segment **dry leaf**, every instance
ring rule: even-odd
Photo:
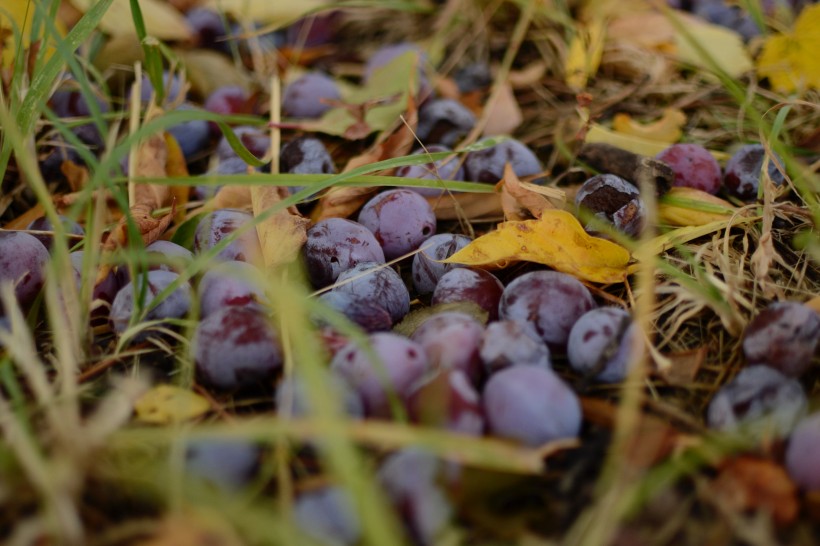
[[[820,49],[820,4],[805,7],[798,17],[793,30],[789,33],[772,35],[767,38],[757,62],[757,71],[760,76],[768,78],[773,88],[784,93],[796,91],[801,93],[810,88],[820,89],[820,63],[817,58],[817,53]]]
[[[495,100],[488,105],[490,109],[482,135],[487,136],[510,134],[520,125],[523,120],[523,115],[511,87],[508,83],[503,83]]]
[[[190,510],[177,511],[172,515],[166,516],[155,529],[151,537],[132,541],[133,546],[243,546],[243,542],[232,527],[221,514],[208,511],[202,508],[197,508],[197,513]]]
[[[581,90],[585,88],[588,80],[596,74],[600,65],[604,49],[605,33],[604,21],[599,16],[586,24],[578,22],[574,35],[569,45],[568,52],[564,67],[565,81],[568,86],[576,90]]]
[[[752,69],[753,65],[740,34],[725,27],[704,22],[699,18],[687,16],[681,16],[681,21],[689,36],[681,32],[675,32],[676,58],[685,63],[708,70],[712,70],[712,61],[724,72],[733,77],[738,77]],[[700,50],[693,45],[690,38],[704,50],[708,56],[701,54]],[[709,71],[702,74],[710,74]]]
[[[636,11],[621,10],[615,14],[615,19],[610,22],[607,29],[607,37],[608,41],[633,45],[643,49],[671,53],[675,48],[675,30],[665,14],[654,11]]]
[[[712,483],[713,492],[724,502],[737,511],[754,510],[763,510],[771,514],[775,523],[781,526],[789,525],[795,521],[799,513],[800,507],[797,495],[797,488],[781,465],[769,460],[755,458],[750,456],[741,456],[734,459],[730,459],[722,464],[719,475]]]
[[[658,218],[661,223],[677,226],[698,226],[717,221],[725,220],[738,212],[739,209],[727,201],[698,189],[686,187],[672,187],[660,201],[658,205]]]
[[[307,238],[306,232],[309,220],[303,217],[294,206],[280,210],[255,226],[259,239],[265,266],[269,271],[294,261],[299,254],[303,245]],[[276,186],[253,186],[250,191],[254,216],[258,216],[268,209],[277,205],[284,199],[289,196],[289,188]]]
[[[456,220],[465,219],[471,221],[476,221],[502,218],[503,212],[500,193],[453,193],[435,197],[426,197],[434,211],[438,220]]]
[[[659,369],[659,374],[669,385],[685,387],[692,385],[697,373],[705,361],[709,351],[709,347],[705,345],[698,348],[664,355],[668,359],[668,364]]]
[[[515,70],[511,70],[508,75],[507,80],[513,89],[525,88],[534,85],[541,81],[546,74],[549,65],[544,61],[540,59],[531,62],[521,69]],[[452,98],[459,98],[457,96]]]
[[[555,208],[544,195],[535,191],[531,184],[525,187],[515,173],[511,165],[507,162],[504,169],[504,176],[497,186],[501,193],[501,202],[506,220],[524,220],[532,217],[539,218],[543,210]],[[563,193],[562,190],[555,190]]]
[[[87,167],[77,164],[70,160],[64,160],[60,166],[60,170],[67,180],[72,192],[77,192],[84,188],[90,177]]]
[[[714,232],[726,230],[736,225],[740,225],[758,221],[760,216],[742,216],[736,215],[725,219],[698,226],[687,226],[678,228],[658,236],[644,243],[650,248],[646,251],[652,254],[660,254],[678,245],[684,244],[690,241]]]
[[[328,0],[315,0],[285,1],[280,0],[270,1],[224,0],[207,0],[204,5],[214,10],[232,15],[235,19],[266,23],[272,26],[282,25],[303,17],[305,13],[316,10],[330,3]]]
[[[645,124],[635,121],[630,115],[623,113],[616,114],[613,119],[613,128],[616,132],[648,139],[652,139],[671,144],[677,142],[682,135],[682,128],[686,121],[686,117],[684,113],[677,109],[668,108],[664,110],[663,117],[659,120]]]
[[[182,41],[191,39],[193,35],[192,31],[185,17],[176,9],[163,0],[140,0],[139,4],[145,24],[147,34],[162,40]],[[101,30],[112,35],[136,35],[130,4],[130,0],[114,0],[98,25]],[[72,4],[82,12],[88,11],[96,2],[92,0],[71,0]]]
[[[672,453],[682,437],[681,433],[665,420],[647,413],[639,413],[632,436],[633,441],[629,443],[622,459],[634,469],[647,469],[664,459]],[[585,421],[604,427],[612,429],[616,426],[615,416],[618,412],[617,407],[611,402],[598,398],[582,397],[581,402]]]
[[[203,415],[209,411],[210,405],[205,398],[189,390],[170,385],[159,385],[152,388],[139,398],[134,405],[137,418],[144,422],[154,424],[165,424],[189,420]]]
[[[239,70],[234,62],[228,57],[222,53],[203,49],[188,49],[174,48],[174,52],[179,58],[186,69],[186,78],[190,82],[192,89],[204,97],[208,97],[218,88],[224,86],[228,81],[232,85],[242,86],[246,91],[250,89],[250,81],[244,72]]]
[[[561,210],[544,210],[541,218],[534,220],[504,222],[495,230],[475,240],[443,262],[488,267],[503,267],[512,261],[529,261],[547,265],[556,270],[573,275],[582,280],[607,284],[623,282],[626,278],[630,255],[626,249],[610,241],[588,235],[578,221],[571,213]]]
[[[23,0],[0,0],[0,28],[10,31],[15,28],[22,33],[22,47],[27,50],[31,45],[31,30],[34,19],[35,3]],[[3,40],[0,33],[0,50],[2,50],[2,66],[12,66],[17,53],[16,48],[18,43],[13,34],[8,35],[8,39]],[[60,36],[65,36],[65,26],[59,19],[53,22]],[[54,46],[49,46],[46,57],[50,57],[54,51]],[[47,9],[45,5],[40,5],[41,9]]]

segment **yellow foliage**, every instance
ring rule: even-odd
[[[687,187],[672,187],[658,203],[658,220],[663,223],[676,226],[700,226],[727,219],[739,211],[731,203],[701,190]]]
[[[22,32],[22,48],[28,48],[31,43],[31,28],[35,13],[35,3],[24,0],[0,0],[0,29],[10,32],[5,38],[0,32],[0,48],[2,52],[2,66],[11,66],[16,55],[17,39],[15,32]],[[61,21],[56,20],[55,25],[60,35],[65,35],[65,28]],[[48,55],[53,54],[54,48],[49,47]]]
[[[140,0],[139,4],[143,17],[147,33],[161,40],[188,40],[192,38],[193,32],[183,14],[169,3],[164,0]],[[102,31],[115,36],[128,35],[136,36],[136,31],[133,20],[129,0],[114,0],[100,22],[99,26]],[[70,0],[79,11],[86,12],[97,2],[95,0]]]
[[[474,266],[503,267],[512,261],[528,261],[547,265],[558,271],[571,274],[582,280],[607,284],[623,282],[626,277],[630,254],[626,249],[613,242],[588,235],[578,221],[571,213],[561,210],[543,210],[541,218],[534,220],[504,222],[494,231],[480,237],[447,259],[445,263],[456,263]]]
[[[820,89],[820,63],[817,56],[820,49],[820,5],[816,4],[803,10],[797,20],[791,33],[770,36],[766,41],[757,63],[757,69],[759,76],[768,78],[773,88],[781,92],[787,93],[796,91],[801,92],[809,88]]]
[[[135,404],[135,411],[137,416],[141,421],[154,424],[165,424],[187,420],[203,415],[209,410],[210,406],[205,398],[189,390],[170,385],[158,385],[144,394]]]
[[[623,113],[616,114],[613,120],[613,128],[616,132],[639,137],[663,142],[667,144],[671,144],[677,142],[682,135],[682,127],[686,121],[686,117],[684,113],[677,109],[666,109],[661,119],[651,123],[643,124],[632,119],[630,115]]]
[[[574,89],[584,89],[589,78],[595,75],[599,67],[603,53],[605,30],[603,21],[599,17],[586,25],[578,23],[574,37],[570,43],[565,66],[565,80],[568,86]]]

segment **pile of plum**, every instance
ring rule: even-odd
[[[394,175],[438,181],[442,188],[401,187],[380,191],[351,218],[326,218],[310,226],[301,257],[316,298],[326,311],[312,318],[327,357],[328,383],[349,419],[402,419],[467,435],[489,435],[533,447],[581,435],[584,418],[575,385],[591,381],[616,383],[624,381],[645,352],[648,340],[627,309],[602,304],[576,277],[546,269],[530,270],[504,283],[490,271],[441,262],[471,242],[466,235],[436,232],[439,225],[428,197],[442,195],[448,180],[497,183],[508,162],[519,177],[533,178],[544,173],[537,155],[520,141],[508,138],[489,148],[419,166],[399,168]],[[243,210],[221,209],[206,213],[197,226],[192,249],[162,239],[146,246],[152,265],[131,279],[125,267],[115,268],[95,286],[93,298],[104,302],[112,331],[138,344],[170,327],[165,320],[193,318],[197,321],[189,349],[199,383],[217,394],[236,395],[267,385],[282,417],[309,417],[311,404],[297,366],[294,376],[284,378],[281,333],[276,327],[288,318],[271,314],[263,271],[256,267],[261,250],[251,214]],[[795,483],[808,490],[820,490],[820,413],[809,415],[806,394],[798,379],[811,366],[820,333],[820,316],[801,303],[784,301],[770,304],[753,319],[743,335],[742,347],[748,366],[716,393],[704,419],[710,428],[727,432],[790,438],[784,462]],[[402,450],[382,460],[377,476],[416,542],[429,544],[452,512],[441,484],[454,479],[453,469],[420,450]],[[755,143],[739,148],[723,169],[706,149],[696,144],[675,144],[657,156],[675,173],[675,184],[749,201],[757,198],[764,161],[775,186],[785,183],[783,162]],[[22,231],[0,231],[0,281],[12,282],[19,305],[29,309],[40,292],[49,255],[51,224],[43,217]],[[646,227],[640,191],[629,181],[610,173],[589,178],[578,190],[575,205],[633,237]],[[245,441],[192,441],[188,448],[188,471],[226,489],[239,489],[254,476],[262,450]],[[360,532],[345,490],[330,485],[298,496],[294,514],[306,531],[332,544],[355,544]],[[431,152],[451,150],[476,122],[473,113],[457,101],[430,96],[421,102],[417,134]],[[212,174],[246,174],[250,168],[234,151],[210,123],[192,121],[171,129],[189,162],[213,150]],[[294,118],[320,117],[340,95],[333,78],[311,71],[288,85],[283,94],[283,113]],[[320,138],[299,134],[282,145],[280,167],[282,173],[327,174],[336,172],[336,164]],[[252,99],[240,87],[226,86],[205,99],[204,109],[223,114],[248,113]],[[90,110],[75,89],[57,91],[49,103],[59,117],[88,117]],[[267,154],[271,141],[263,128],[247,126],[234,129],[244,145],[260,159]],[[179,274],[196,255],[210,250],[221,245],[212,266],[191,281],[179,282]],[[406,336],[393,330],[410,312],[415,301],[438,309]],[[400,44],[381,50],[366,63],[363,77],[413,46]],[[204,31],[222,21],[193,9],[188,18],[198,22],[203,45],[223,48]],[[342,315],[367,334],[364,345],[333,326],[332,311]],[[92,147],[104,145],[95,126],[76,126],[77,136]],[[220,189],[204,181],[192,189],[193,198],[206,200]],[[168,77],[166,95],[184,107],[180,81]],[[77,286],[82,282],[83,249],[70,253]],[[84,228],[64,218],[67,232],[81,240]],[[151,100],[152,86],[142,81],[143,101]],[[468,87],[472,81],[466,72],[460,83]],[[0,317],[0,328],[9,328],[6,317]],[[134,322],[137,308],[146,311]]]

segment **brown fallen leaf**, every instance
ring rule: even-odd
[[[492,220],[496,221],[504,216],[500,193],[453,193],[435,197],[426,197],[434,211],[438,220],[461,220],[477,221]]]
[[[797,496],[797,488],[783,467],[773,461],[749,456],[742,456],[723,461],[717,477],[712,483],[712,491],[725,503],[737,510],[763,510],[771,514],[774,522],[779,526],[787,526],[796,520],[800,507]]]
[[[147,245],[159,239],[173,220],[175,209],[171,187],[167,185],[135,183],[131,192],[130,215],[136,226],[143,243]],[[173,137],[158,133],[150,136],[138,145],[133,174],[137,177],[155,177],[160,178],[168,176],[169,163],[175,170],[180,161],[184,164],[184,160],[176,156],[182,153],[179,147],[172,141]],[[122,246],[126,246],[129,241],[127,216],[124,216],[108,235],[103,244],[103,252],[111,252]],[[146,115],[146,122],[162,114],[162,108],[151,105]],[[172,211],[158,218],[153,215],[156,209],[172,206]],[[110,266],[104,266],[99,269],[98,281],[103,280],[110,270]],[[170,148],[167,142],[172,142]]]
[[[658,373],[669,385],[682,386],[691,385],[694,380],[697,373],[703,364],[708,353],[708,346],[705,345],[695,349],[664,355],[669,360],[669,365],[660,368]]]
[[[646,469],[656,464],[671,454],[682,440],[683,435],[665,420],[648,413],[640,413],[632,436],[633,440],[627,447],[623,458],[633,469]],[[607,428],[614,428],[616,424],[617,407],[611,402],[599,398],[581,397],[581,404],[585,421]]]
[[[548,189],[532,184],[525,184],[520,181],[510,164],[505,164],[503,177],[496,187],[501,192],[501,203],[506,220],[525,220],[533,217],[539,218],[544,210],[556,208],[545,195],[537,189]],[[562,190],[554,190],[562,195]]]
[[[80,191],[87,183],[90,177],[87,167],[77,164],[70,160],[64,160],[60,166],[60,170],[67,180],[72,192]]]
[[[443,262],[486,267],[504,267],[512,261],[528,261],[543,264],[586,281],[609,284],[624,282],[627,276],[630,253],[624,248],[610,241],[588,235],[575,216],[565,210],[544,210],[540,219],[502,222],[497,229],[476,239]]]
[[[488,105],[490,109],[489,113],[485,113],[487,116],[485,126],[482,133],[485,136],[490,136],[507,134],[511,134],[523,121],[523,115],[519,106],[517,100],[509,83],[505,83],[501,87],[496,99]]]

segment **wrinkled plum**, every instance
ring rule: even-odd
[[[579,434],[582,418],[580,402],[576,394],[559,376],[549,369],[537,366],[513,366],[501,370],[492,375],[485,386],[483,394],[483,408],[489,431],[492,435],[519,441],[530,446],[538,446],[551,441],[575,437]]]
[[[201,321],[197,326],[191,345],[191,351],[198,375],[201,381],[208,386],[224,390],[271,384],[276,374],[280,371],[283,364],[283,358],[278,335],[272,327],[267,316],[259,310],[251,307],[228,306],[216,311]]]
[[[572,368],[583,374],[591,376],[602,382],[619,382],[626,378],[631,368],[638,360],[643,349],[643,339],[637,325],[626,310],[613,307],[607,307],[590,310],[579,318],[571,330],[567,345],[567,355]]]
[[[237,231],[254,219],[251,214],[236,209],[219,209],[206,214],[199,222],[195,231],[194,242],[194,248],[197,253],[203,253],[211,249],[228,237],[234,238],[218,252],[217,259],[253,262],[261,255],[260,245],[256,230],[252,228],[245,229],[240,235],[234,235],[233,231]]]
[[[743,334],[743,350],[748,364],[764,364],[775,368],[789,376],[799,376],[808,369],[820,338],[820,316],[811,308],[797,302],[783,301],[772,303],[758,313],[748,325]]]
[[[597,219],[608,223],[629,236],[638,236],[646,223],[646,214],[645,207],[638,188],[622,178],[612,174],[601,174],[588,179],[579,189],[576,195],[575,203],[578,208],[591,214]],[[589,224],[586,229],[594,229]]]
[[[465,176],[467,180],[495,184],[503,178],[505,164],[509,163],[516,175],[520,178],[527,177],[541,173],[543,168],[538,158],[533,151],[523,143],[514,139],[508,139],[486,149],[468,153],[464,162]]]
[[[386,332],[377,332],[368,337],[374,356],[378,359],[375,363],[366,349],[351,342],[336,353],[331,362],[331,370],[345,379],[360,395],[364,404],[365,413],[368,417],[388,418],[392,415],[391,400],[395,395],[395,400],[399,402],[406,396],[410,390],[427,372],[430,368],[425,350],[417,343],[397,334]]]
[[[394,323],[402,319],[409,311],[410,299],[409,292],[403,281],[396,271],[389,267],[373,262],[360,262],[353,267],[341,273],[337,279],[337,284],[332,290],[346,293],[350,293],[363,298],[369,299],[387,310]]]
[[[429,203],[418,193],[404,189],[394,189],[381,192],[369,200],[362,208],[358,216],[358,221],[372,232],[381,245],[387,260],[393,259],[415,250],[426,239],[436,233],[436,217]]]
[[[699,144],[683,143],[677,143],[670,146],[656,155],[656,158],[664,162],[671,167],[675,175],[674,186],[694,188],[715,195],[720,189],[722,181],[722,175],[721,168],[714,156],[705,148]]]
[[[384,251],[371,231],[357,222],[341,218],[327,218],[318,222],[307,231],[307,240],[303,248],[308,275],[313,286],[320,288],[333,283],[341,273],[362,262],[385,263]]]
[[[597,306],[588,289],[579,281],[570,275],[553,271],[542,270],[526,273],[513,280],[504,290],[499,307],[499,316],[503,319],[511,319],[530,325],[547,344],[551,350],[564,351],[572,327],[583,314]]]
[[[488,320],[492,321],[498,319],[498,307],[504,288],[503,284],[492,274],[482,269],[460,268],[454,268],[443,275],[439,280],[434,290],[431,302],[433,305],[467,301],[472,302],[488,313]]]
[[[759,144],[751,144],[740,147],[726,163],[723,181],[726,189],[729,193],[743,200],[752,200],[756,198],[762,174],[762,169],[766,153],[765,148]],[[784,168],[783,160],[775,154],[767,160],[767,174],[776,186],[782,185],[785,180],[781,172]]]
[[[459,264],[449,263],[440,263],[440,260],[444,260],[469,244],[472,240],[467,236],[455,234],[436,234],[424,241],[419,248],[419,252],[414,255],[412,265],[412,274],[413,284],[417,292],[422,295],[431,294],[434,290],[440,278],[446,273],[455,268],[464,267]]]
[[[758,438],[787,436],[795,425],[807,412],[808,402],[803,389],[798,381],[766,366],[754,365],[743,369],[717,392],[709,405],[706,418],[708,426],[713,429],[729,432],[744,432]]]
[[[282,102],[282,109],[284,114],[289,117],[310,119],[319,117],[332,108],[332,101],[337,101],[341,99],[341,93],[334,79],[320,72],[310,72],[304,74],[286,86],[283,93]]]
[[[549,348],[537,333],[528,324],[512,320],[501,320],[489,323],[483,334],[479,354],[488,376],[502,369],[515,365],[532,365],[547,368],[552,368]]]

